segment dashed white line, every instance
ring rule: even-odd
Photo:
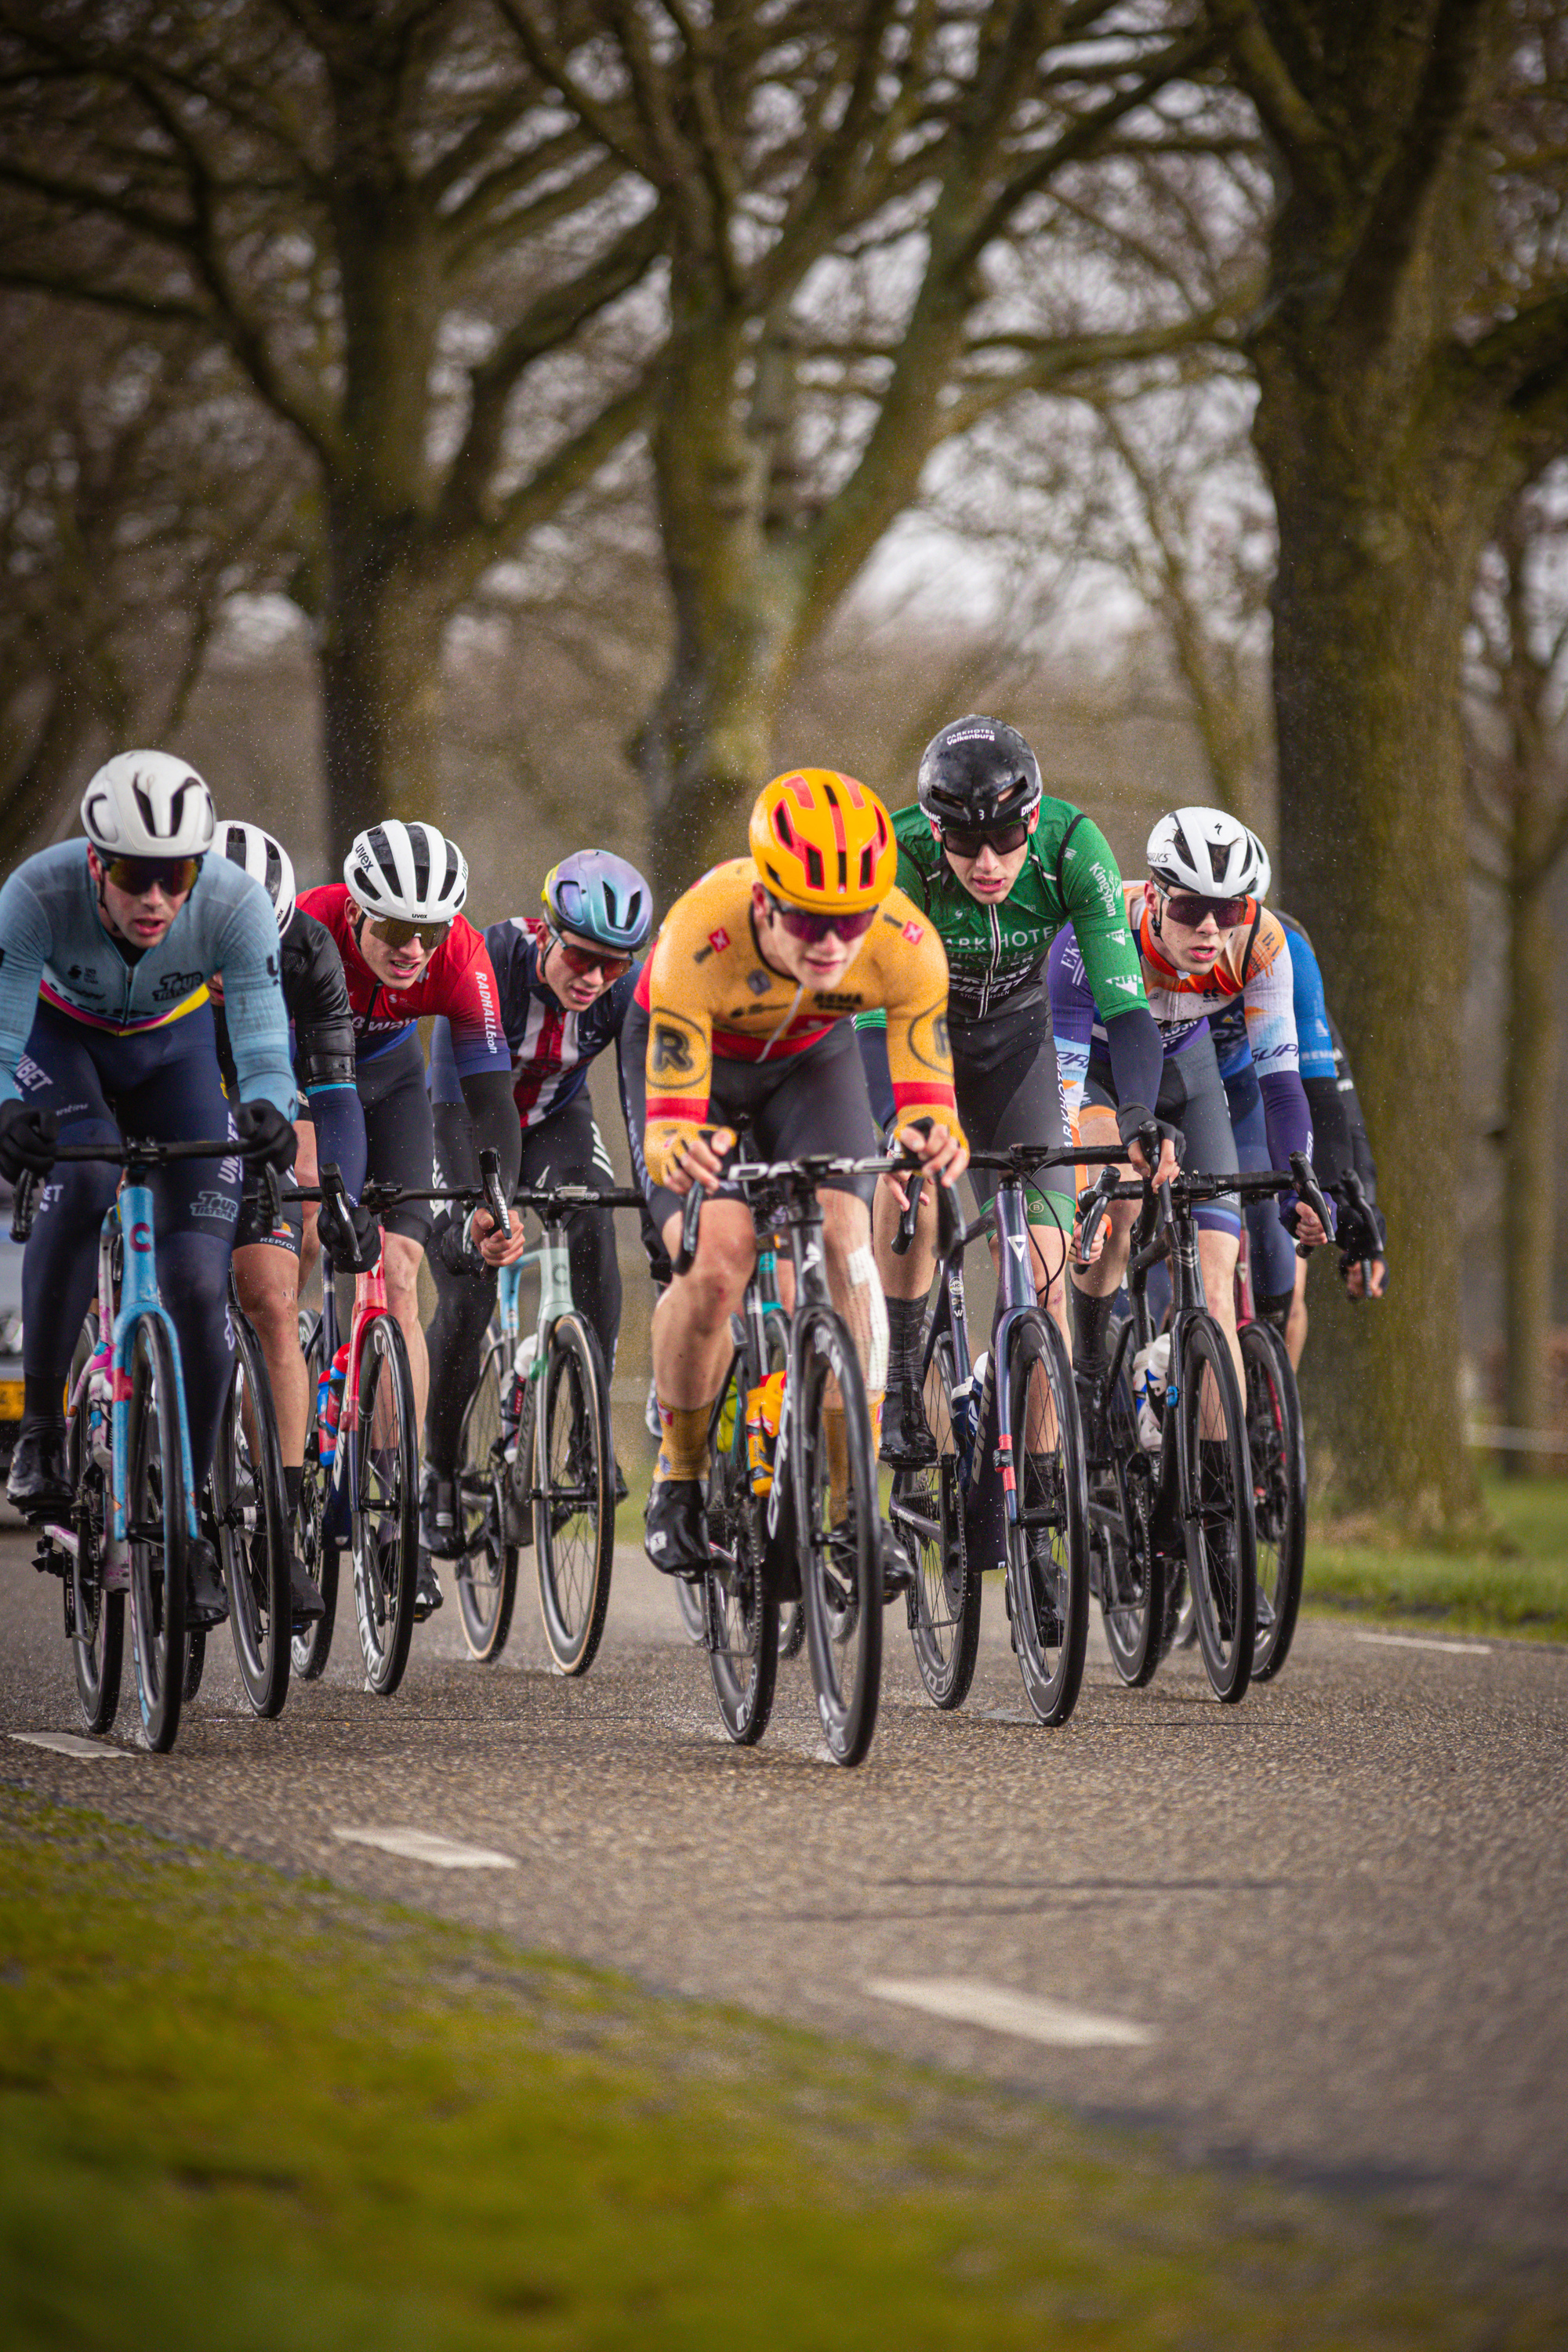
[[[339,1841],[369,1846],[396,1856],[444,1869],[510,1869],[517,1866],[514,1857],[492,1849],[461,1843],[413,1827],[364,1828],[339,1826],[331,1832]]]
[[[1088,2011],[1042,1997],[974,1980],[942,1979],[872,1979],[864,1989],[875,1998],[916,2009],[951,2021],[1057,2046],[1076,2047],[1108,2046],[1143,2047],[1156,2039],[1152,2029],[1137,2022]]]
[[[1356,1632],[1352,1637],[1363,1643],[1443,1652],[1454,1654],[1491,1655],[1490,1644],[1391,1633]]]
[[[13,1740],[73,1758],[88,1759],[127,1758],[132,1751],[107,1742],[89,1738],[80,1735],[60,1732],[12,1732],[7,1735]]]

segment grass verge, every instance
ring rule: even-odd
[[[1265,2182],[1180,2172],[1146,2144],[1059,2122],[1033,2103],[713,2008],[653,1999],[620,1979],[523,1954],[502,1942],[0,1790],[0,2286],[7,2347],[1034,2347],[1070,2331],[1074,2347],[1547,2347],[1568,2329],[1568,2284],[1438,2245],[1414,2226]]]
[[[1568,1642],[1568,1480],[1493,1478],[1483,1482],[1492,1532],[1477,1543],[1441,1549],[1408,1546],[1384,1525],[1314,1528],[1308,1548],[1303,1600],[1310,1610],[1361,1612],[1458,1633],[1488,1633]]]

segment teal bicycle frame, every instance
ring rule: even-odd
[[[129,1407],[132,1387],[126,1365],[136,1324],[146,1316],[162,1323],[168,1339],[174,1377],[188,1537],[196,1539],[199,1531],[182,1362],[177,1334],[157,1287],[152,1192],[135,1163],[129,1163],[126,1181],[104,1219],[100,1244],[100,1300],[110,1297],[113,1235],[117,1230],[122,1236],[121,1302],[114,1318],[111,1364],[113,1537],[118,1546],[126,1540],[125,1486],[129,1452]]]

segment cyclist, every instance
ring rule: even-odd
[[[654,1314],[653,1353],[663,1434],[647,1517],[646,1549],[658,1568],[686,1575],[708,1562],[701,1496],[710,1413],[729,1359],[730,1325],[756,1258],[752,1214],[722,1174],[735,1124],[747,1120],[765,1158],[867,1154],[876,1139],[850,1014],[885,1008],[899,1138],[933,1178],[957,1181],[968,1156],[956,1119],[946,1029],[948,970],[939,936],[895,884],[897,850],[888,813],[870,791],[837,772],[809,768],[775,778],[760,793],[750,819],[750,856],[713,867],[670,909],[638,984],[622,1059],[634,1161],[668,1251],[678,1253],[683,1197],[696,1182],[710,1194],[692,1268],[671,1282]],[[822,1192],[826,1271],[833,1296],[860,1348],[875,1426],[885,1385],[887,1319],[874,1270],[865,1189],[851,1178],[827,1180]],[[895,1583],[903,1570],[886,1542],[883,1559]]]
[[[997,1151],[1015,1142],[1068,1142],[1043,976],[1050,944],[1065,922],[1073,921],[1118,1087],[1120,1133],[1131,1143],[1149,1119],[1160,1078],[1162,1048],[1130,936],[1118,865],[1100,828],[1068,803],[1044,795],[1037,761],[1021,733],[1000,721],[973,714],[941,729],[921,755],[915,804],[895,814],[899,884],[932,923],[947,950],[950,971],[949,1024],[959,1114],[973,1149]],[[902,1258],[892,1250],[900,1208],[885,1179],[876,1211],[877,1260],[889,1321],[889,1376],[881,1448],[883,1461],[902,1465],[935,1460],[921,1393],[922,1323],[934,1267],[935,1202],[924,1202],[914,1244]],[[1073,1217],[1073,1168],[1044,1171],[1026,1191],[1037,1293],[1068,1334],[1062,1274]],[[858,1021],[874,1107],[885,1123],[889,1108],[879,1014]],[[970,1183],[982,1211],[997,1190],[995,1171],[971,1170]],[[1175,1167],[1170,1150],[1162,1152],[1162,1181]]]
[[[219,824],[214,846],[265,888],[275,908],[283,1003],[290,1024],[298,1099],[294,1177],[285,1187],[278,1226],[266,1223],[259,1200],[246,1199],[237,1230],[232,1273],[237,1295],[261,1343],[275,1407],[289,1515],[299,1510],[310,1410],[309,1377],[299,1338],[299,1264],[307,1217],[316,1213],[295,1195],[297,1184],[314,1185],[321,1160],[339,1165],[352,1201],[363,1182],[365,1160],[364,1121],[355,1084],[353,1028],[341,959],[328,929],[296,904],[295,872],[288,852],[275,837],[255,824],[235,821]],[[374,1217],[355,1206],[349,1224],[341,1224],[327,1208],[327,1237],[334,1265],[351,1271],[374,1264],[381,1244]],[[321,1615],[322,1599],[298,1554],[290,1550],[293,1610],[297,1627]],[[231,1090],[235,1076],[219,975],[211,982],[219,1066]]]
[[[447,1015],[458,1085],[473,1122],[476,1148],[495,1150],[508,1194],[516,1182],[520,1132],[511,1094],[510,1057],[500,1022],[499,991],[484,937],[462,914],[469,877],[463,853],[433,825],[388,818],[357,835],[343,863],[344,882],[306,890],[299,902],[331,931],[342,961],[355,1035],[357,1085],[365,1122],[367,1171],[371,1178],[420,1188],[431,1185],[434,1162],[433,1123],[416,1022],[425,1015]],[[425,1417],[429,1364],[416,1297],[418,1270],[433,1222],[428,1202],[408,1202],[389,1209],[384,1217],[383,1265],[388,1304],[406,1339],[418,1418]],[[442,1603],[441,1590],[426,1558],[422,1560],[416,1615],[422,1618]]]
[[[118,1145],[124,1135],[166,1141],[227,1136],[281,1171],[292,1163],[294,1093],[274,914],[265,892],[226,859],[208,857],[216,824],[206,783],[180,758],[141,750],[114,757],[89,781],[80,807],[86,839],[58,844],[24,861],[0,889],[0,1172],[48,1171],[57,1143]],[[70,1162],[46,1189],[23,1266],[25,1412],[9,1475],[8,1496],[26,1517],[42,1518],[68,1507],[63,1398],[78,1339],[95,1286],[99,1227],[118,1187],[112,1165]],[[171,1163],[153,1176],[160,1279],[180,1344],[194,1479],[199,1490],[209,1471],[233,1357],[226,1295],[243,1175],[239,1156]],[[195,1625],[221,1622],[228,1609],[211,1539],[204,1534],[190,1548],[190,1605]],[[207,981],[216,972],[224,985],[237,1099],[231,1111],[219,1070]]]
[[[652,932],[652,892],[641,872],[616,855],[595,849],[574,853],[552,868],[542,887],[543,918],[515,917],[488,928],[484,937],[500,990],[500,1022],[511,1055],[512,1095],[521,1132],[520,1180],[524,1185],[582,1184],[602,1192],[616,1181],[586,1087],[589,1064],[619,1039],[640,971],[634,961]],[[457,1556],[463,1546],[456,1479],[462,1416],[476,1379],[487,1328],[496,1303],[499,1266],[516,1259],[525,1245],[521,1219],[510,1243],[495,1235],[489,1212],[479,1209],[468,1220],[445,1213],[436,1223],[430,1256],[438,1306],[427,1337],[431,1369],[422,1539],[436,1558]],[[613,1218],[586,1209],[570,1218],[567,1234],[573,1292],[598,1339],[606,1375],[613,1373],[623,1304]],[[429,1075],[437,1160],[447,1182],[478,1182],[477,1159],[446,1019],[434,1024]]]
[[[1310,1115],[1300,1075],[1289,960],[1283,928],[1258,896],[1262,848],[1249,830],[1224,811],[1184,807],[1160,818],[1148,838],[1148,879],[1124,887],[1128,922],[1140,955],[1150,1006],[1165,1044],[1156,1113],[1181,1130],[1183,1168],[1214,1174],[1237,1170],[1237,1157],[1208,1017],[1239,1000],[1265,1111],[1270,1164],[1283,1168],[1291,1151],[1311,1150]],[[1048,969],[1052,1016],[1068,1117],[1085,1145],[1106,1134],[1117,1106],[1116,1082],[1074,934],[1067,929],[1052,948]],[[1117,1202],[1110,1211],[1107,1244],[1094,1265],[1074,1269],[1075,1364],[1086,1392],[1098,1384],[1114,1296],[1123,1278],[1135,1204]],[[1241,1377],[1233,1293],[1241,1222],[1234,1195],[1195,1209],[1200,1259],[1208,1307],[1227,1334]],[[1328,1239],[1312,1211],[1286,1192],[1276,1213],[1290,1234],[1313,1245]]]
[[[1365,1287],[1363,1260],[1371,1268],[1371,1296],[1382,1296],[1386,1283],[1386,1223],[1376,1206],[1376,1171],[1342,1040],[1327,1009],[1321,970],[1306,931],[1293,918],[1275,909],[1285,930],[1291,965],[1293,1005],[1300,1055],[1300,1075],[1312,1118],[1314,1171],[1326,1192],[1352,1169],[1362,1181],[1373,1215],[1364,1233],[1361,1218],[1348,1219],[1342,1202],[1338,1225],[1343,1278],[1350,1296],[1360,1297]],[[1293,1366],[1299,1366],[1307,1336],[1306,1261],[1297,1255],[1269,1202],[1247,1207],[1252,1291],[1257,1313],[1274,1321],[1284,1336]],[[1242,1170],[1271,1166],[1260,1091],[1238,1005],[1210,1020]],[[1260,843],[1258,897],[1268,895],[1271,867]]]

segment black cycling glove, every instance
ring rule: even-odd
[[[258,1158],[282,1174],[293,1166],[298,1143],[293,1125],[270,1100],[265,1098],[241,1103],[233,1114],[238,1141],[245,1156]]]
[[[43,1176],[53,1166],[59,1123],[54,1112],[33,1108],[16,1098],[0,1104],[0,1174],[14,1184],[26,1170]]]
[[[1159,1119],[1148,1107],[1135,1102],[1118,1105],[1116,1115],[1119,1136],[1124,1147],[1141,1140],[1142,1130],[1151,1126],[1156,1129],[1162,1142],[1169,1139],[1179,1160],[1185,1147],[1185,1139],[1183,1129],[1169,1121]]]
[[[429,1247],[447,1273],[455,1276],[481,1276],[489,1270],[479,1250],[468,1238],[468,1221],[464,1213],[448,1212],[436,1221]]]
[[[321,1242],[331,1257],[334,1271],[355,1275],[371,1271],[378,1261],[382,1247],[382,1229],[375,1213],[357,1203],[348,1202],[346,1217],[336,1201],[322,1202],[318,1218]]]

